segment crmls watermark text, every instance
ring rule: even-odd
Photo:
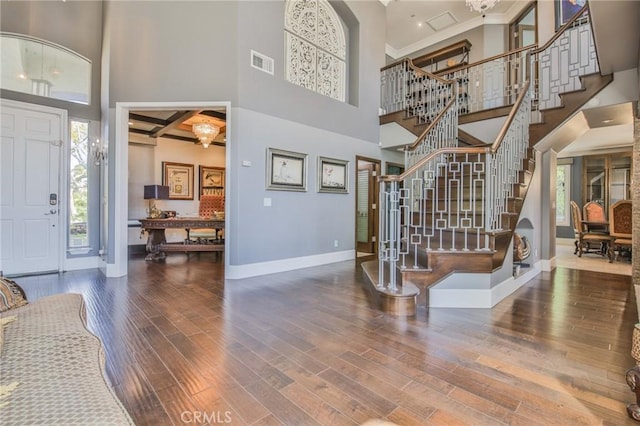
[[[231,413],[230,411],[223,411],[225,412],[217,411],[206,412],[202,411],[185,411],[181,413],[181,419],[183,423],[190,424],[229,424],[232,422]]]

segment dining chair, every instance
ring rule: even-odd
[[[608,228],[607,219],[605,213],[605,209],[603,205],[595,201],[591,201],[586,203],[583,207],[583,215],[586,226],[589,232],[608,233]]]
[[[620,200],[609,207],[609,217],[611,241],[609,245],[608,256],[611,263],[619,256],[622,248],[627,248],[631,251],[632,243],[632,204],[631,200]]]
[[[578,257],[581,257],[583,253],[598,253],[602,255],[606,253],[606,247],[610,240],[610,235],[600,232],[590,232],[584,223],[582,217],[581,210],[577,203],[573,200],[570,202],[571,206],[571,212],[575,239],[575,244],[576,248],[573,254],[578,254]]]

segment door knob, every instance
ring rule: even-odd
[[[58,212],[57,211],[56,209],[51,209],[49,213],[45,213],[44,215],[54,215]]]

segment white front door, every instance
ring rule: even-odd
[[[2,100],[0,139],[0,271],[6,275],[23,274],[61,270],[61,235],[62,225],[60,217],[61,201],[61,186],[60,179],[62,143],[66,118],[65,111]]]

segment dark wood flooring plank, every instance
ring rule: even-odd
[[[491,309],[420,309],[414,318],[401,319],[378,312],[364,288],[361,270],[350,261],[242,280],[224,280],[224,262],[214,256],[173,253],[163,262],[149,263],[138,257],[131,258],[128,277],[106,278],[97,270],[17,278],[31,300],[57,293],[78,292],[85,298],[88,326],[104,343],[107,375],[116,392],[138,425],[184,424],[196,416],[232,414],[234,424],[269,425],[360,424],[371,418],[387,419],[401,425],[591,424],[606,425],[633,425],[624,408],[635,399],[625,382],[625,371],[636,363],[630,356],[631,335],[638,316],[630,277],[558,268],[541,274]]]
[[[265,382],[261,381],[257,381],[247,387],[248,392],[265,407],[280,421],[287,425],[320,425],[316,421],[307,414],[291,401]]]
[[[336,409],[308,390],[303,386],[294,382],[279,391],[291,401],[301,408],[315,420],[322,425],[343,426],[356,425],[354,421],[345,416]]]

